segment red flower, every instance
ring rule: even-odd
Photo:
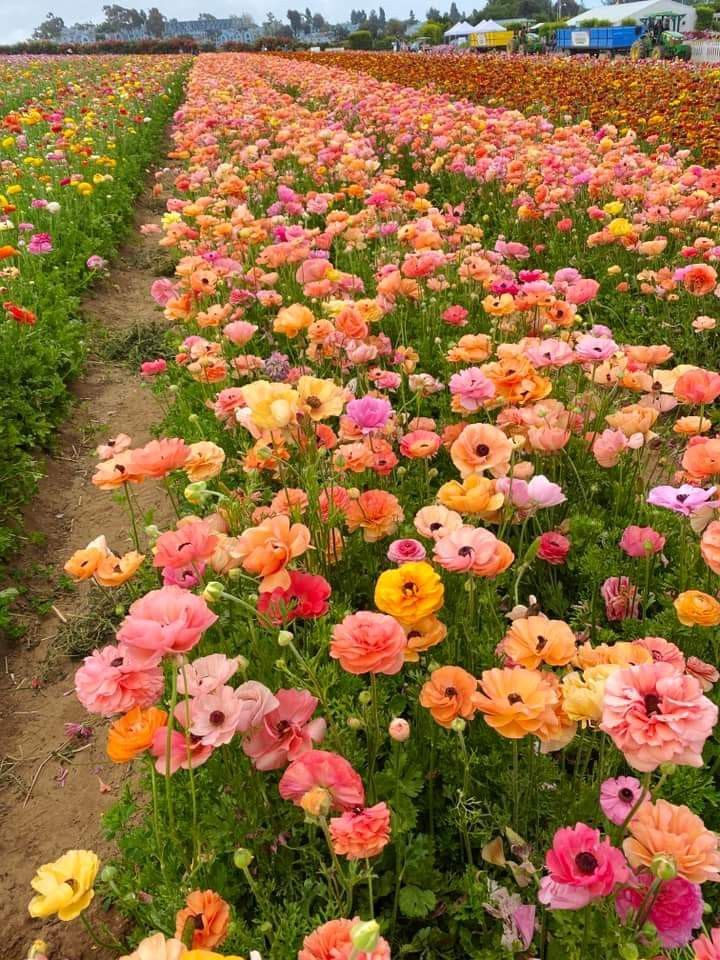
[[[28,325],[35,325],[37,318],[35,313],[16,304],[11,301],[4,301],[3,307],[7,313],[20,323]]]
[[[296,571],[289,571],[291,584],[287,589],[277,588],[271,592],[261,593],[258,600],[257,608],[262,620],[268,625],[284,626],[296,619],[316,619],[326,614],[329,607],[328,601],[331,594],[330,584],[322,576]]]
[[[537,555],[541,559],[553,565],[563,565],[570,549],[571,544],[569,539],[563,535],[557,532],[548,532],[541,535]]]

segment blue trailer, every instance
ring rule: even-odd
[[[602,52],[617,53],[628,53],[633,45],[645,33],[645,26],[639,25],[577,28],[559,28],[556,32],[556,49],[566,51],[570,53],[587,53],[596,55]]]

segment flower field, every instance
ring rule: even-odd
[[[360,52],[291,54],[295,58],[368,73],[381,80],[418,86],[430,85],[444,92],[529,112],[543,111],[558,123],[587,118],[597,127],[610,122],[624,131],[629,127],[649,141],[657,139],[695,150],[708,162],[716,163],[720,158],[720,75],[717,65],[689,66],[681,62],[643,63],[640,69],[626,58],[611,60],[580,56],[565,57],[489,55],[475,56],[447,54],[419,57],[413,55]]]
[[[128,505],[127,544],[109,543],[102,528],[90,543],[72,543],[64,571],[114,600],[116,639],[86,657],[75,673],[75,694],[88,713],[107,721],[107,756],[137,773],[104,822],[118,854],[104,864],[91,850],[72,849],[36,870],[30,916],[82,922],[101,947],[128,960],[462,958],[716,960],[720,957],[720,811],[717,792],[720,529],[719,359],[720,172],[703,146],[702,110],[682,138],[669,126],[656,142],[626,129],[649,85],[710,76],[689,67],[626,65],[639,96],[625,117],[553,125],[548,117],[456,98],[469,91],[398,85],[371,75],[399,59],[362,57],[367,74],[306,59],[222,53],[196,59],[174,119],[168,165],[156,178],[166,211],[153,229],[175,268],[148,291],[167,322],[167,354],[147,357],[139,373],[159,396],[166,414],[157,439],[139,446],[122,429],[99,446],[94,488]],[[151,484],[164,525],[142,515],[135,498]],[[128,921],[119,940],[104,923],[104,904]],[[528,83],[509,60],[508,90]]]
[[[133,202],[142,185],[143,173],[154,154],[180,92],[180,57],[75,57],[55,58],[5,57],[0,62],[3,95],[0,107],[0,286],[3,321],[0,325],[0,444],[0,557],[15,543],[17,511],[34,488],[35,477],[32,451],[48,445],[67,404],[67,382],[78,373],[83,359],[85,332],[78,316],[79,294],[103,269],[133,212]]]

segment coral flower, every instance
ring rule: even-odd
[[[720,474],[720,438],[693,437],[683,455],[681,463],[684,470],[692,477],[701,480]],[[714,488],[710,489],[714,492]]]
[[[139,707],[135,707],[112,724],[108,733],[107,752],[110,759],[115,763],[124,763],[130,761],[144,752],[150,747],[156,730],[166,724],[167,718],[166,712],[158,708],[151,707],[144,710]]]
[[[446,666],[434,670],[421,690],[419,701],[422,706],[428,709],[437,723],[448,729],[456,718],[471,719],[478,708],[477,679],[460,667]]]
[[[66,922],[77,918],[89,905],[94,897],[93,885],[99,868],[99,860],[94,852],[86,850],[70,850],[54,862],[40,866],[30,884],[37,893],[31,900],[28,907],[30,915],[35,918],[45,918],[56,914],[59,919]]]
[[[679,621],[686,626],[693,626],[714,627],[720,625],[720,602],[713,597],[698,590],[688,590],[678,595],[674,602],[674,606]]]
[[[544,533],[539,537],[538,546],[537,557],[542,560],[554,566],[562,565],[566,559],[571,547],[571,541],[561,533],[554,531]]]
[[[324,577],[294,570],[289,572],[290,586],[284,589],[276,587],[271,593],[265,592],[260,594],[257,604],[257,608],[263,622],[278,626],[284,626],[296,619],[316,619],[325,615],[329,608],[329,599],[332,591],[330,585]]]
[[[452,461],[463,477],[488,470],[502,475],[507,472],[513,447],[509,438],[500,430],[492,425],[475,423],[467,426],[451,446],[450,453]]]
[[[143,447],[131,451],[127,469],[130,479],[160,478],[175,470],[183,468],[190,453],[190,449],[181,438],[163,438],[151,441]]]
[[[625,528],[619,543],[620,548],[629,556],[634,558],[649,557],[661,552],[665,544],[665,537],[650,527],[642,527],[635,525],[631,525]]]
[[[464,526],[445,537],[436,541],[433,552],[434,560],[445,569],[456,572],[469,572],[475,575],[489,578],[497,576],[509,567],[514,559],[514,554],[507,544],[499,540],[489,531],[478,528]]]
[[[631,766],[645,772],[655,770],[662,762],[675,763],[702,767],[702,749],[717,720],[718,709],[703,693],[700,684],[695,678],[678,673],[671,664],[658,662],[617,671],[606,681],[601,729],[608,733]]]
[[[205,521],[200,520],[196,522],[183,523],[174,531],[167,531],[160,535],[156,542],[154,550],[153,566],[161,568],[169,567],[176,570],[201,565],[212,557],[219,542],[217,537]]]
[[[720,575],[720,521],[714,520],[704,529],[700,542],[700,551],[704,561],[711,570],[716,574]]]
[[[495,668],[482,672],[476,706],[484,715],[486,722],[501,735],[511,739],[519,739],[530,733],[541,733],[554,719],[554,709],[559,703],[559,694],[547,675],[539,671],[507,668],[503,669]]]
[[[217,893],[211,890],[200,891],[196,889],[186,897],[186,906],[176,914],[175,938],[184,941],[185,928],[190,922],[192,929],[191,947],[195,949],[211,949],[226,940],[230,915],[229,906]]]
[[[117,634],[117,639],[127,651],[128,663],[143,666],[157,664],[167,653],[185,653],[196,645],[205,631],[216,622],[217,617],[209,608],[204,599],[176,586],[167,586],[150,592],[133,603]]]
[[[413,459],[427,459],[433,457],[437,452],[441,445],[441,439],[439,435],[433,431],[417,429],[406,434],[401,438],[399,446],[401,454],[406,457]]]
[[[720,879],[720,843],[717,835],[706,828],[702,820],[684,805],[675,805],[660,799],[653,803],[647,802],[641,806],[629,824],[630,835],[623,843],[623,848],[629,862],[634,868],[650,866],[656,856],[668,858],[673,862],[678,874],[693,883],[716,882]]]
[[[554,835],[553,845],[546,855],[545,864],[550,874],[542,879],[538,899],[551,909],[581,909],[594,900],[611,894],[617,885],[626,882],[629,876],[629,871],[622,853],[612,845],[608,838],[601,839],[600,832],[580,822],[573,827],[560,828]]]
[[[510,629],[502,641],[503,652],[515,663],[528,669],[535,669],[542,663],[554,666],[563,666],[570,662],[575,653],[575,635],[571,629],[564,621],[547,619],[541,616],[531,616],[526,618],[519,618],[514,620]]]
[[[390,809],[382,802],[370,807],[358,810],[346,811],[341,816],[330,819],[329,828],[333,851],[340,856],[346,856],[348,860],[366,859],[379,855],[390,840]]]
[[[700,368],[695,368],[685,372],[675,382],[673,392],[677,399],[691,404],[704,405],[713,403],[720,395],[720,374]]]
[[[353,532],[358,529],[362,529],[364,541],[372,543],[393,534],[404,518],[403,510],[396,496],[382,490],[370,490],[364,492],[356,499],[349,501],[346,512],[346,521],[349,531]]]
[[[345,616],[342,622],[333,628],[330,650],[330,656],[338,660],[343,669],[352,674],[374,673],[395,674],[402,669],[407,639],[401,626],[392,616],[364,611]]]
[[[299,806],[304,797],[312,791],[321,792],[329,809],[344,811],[364,806],[365,795],[362,780],[346,759],[336,753],[320,750],[310,750],[291,762],[280,780],[278,787],[281,797]]]
[[[241,560],[246,571],[261,578],[260,592],[270,592],[277,588],[286,589],[290,587],[291,581],[286,566],[293,559],[304,554],[310,545],[310,532],[305,525],[298,523],[292,524],[288,516],[278,515],[266,519],[257,526],[248,529],[238,538],[236,553]]]
[[[340,919],[332,920],[320,926],[304,939],[302,948],[299,950],[297,960],[351,960],[354,956],[358,960],[390,960],[390,948],[387,942],[380,936],[373,951],[358,952],[354,947],[351,938],[353,927],[360,924],[360,920],[356,917],[354,920]]]
[[[444,605],[444,587],[440,577],[430,564],[421,561],[404,564],[395,569],[384,571],[377,580],[374,595],[375,603],[378,608],[396,619],[403,625],[411,625],[436,612]]]
[[[693,955],[693,960],[720,960],[720,927],[711,930],[709,934],[703,934],[692,943]]]

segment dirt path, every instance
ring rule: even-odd
[[[102,533],[118,554],[130,548],[125,513],[109,493],[96,490],[89,482],[96,460],[96,444],[121,431],[130,435],[137,446],[151,439],[151,426],[161,415],[151,392],[128,365],[93,355],[89,360],[84,377],[75,384],[76,403],[72,416],[60,430],[57,454],[46,463],[46,476],[27,513],[27,529],[44,537],[42,546],[29,547],[20,561],[23,570],[32,571],[32,585],[41,596],[52,597],[54,607],[44,617],[28,612],[27,634],[22,642],[0,652],[0,722],[3,735],[0,753],[0,928],[4,932],[0,957],[21,960],[35,937],[46,939],[52,960],[78,960],[103,954],[91,945],[80,923],[43,922],[30,920],[26,906],[32,892],[29,883],[37,866],[73,848],[91,848],[102,857],[106,847],[101,834],[100,817],[118,797],[128,768],[116,768],[105,758],[105,735],[101,726],[87,743],[67,737],[64,724],[87,722],[87,715],[72,693],[75,662],[60,657],[48,682],[42,681],[49,652],[57,650],[57,636],[87,611],[87,589],[58,590],[59,575],[69,554]],[[155,218],[149,194],[138,203],[135,230],[119,254],[107,280],[100,283],[84,301],[84,313],[115,340],[157,320],[158,315],[149,296],[158,251],[156,238],[141,236],[138,226]],[[149,507],[154,491],[139,487],[139,503]]]

